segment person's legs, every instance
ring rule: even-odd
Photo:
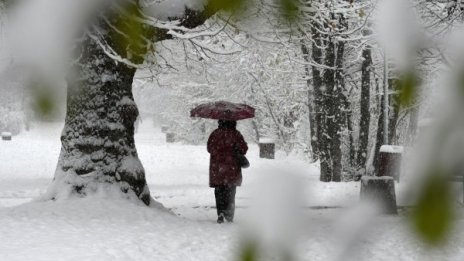
[[[235,200],[236,190],[236,186],[227,186],[225,189],[224,197],[225,201],[225,207],[224,211],[225,217],[228,222],[233,222],[235,209]]]
[[[216,206],[218,218],[218,223],[222,223],[224,220],[225,213],[224,213],[226,209],[225,191],[225,187],[221,186],[217,187],[215,187],[215,194]]]

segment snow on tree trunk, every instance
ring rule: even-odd
[[[61,193],[85,195],[96,192],[100,189],[105,189],[100,185],[117,184],[124,193],[133,193],[146,204],[150,204],[150,194],[146,183],[144,169],[138,157],[134,140],[134,123],[138,115],[138,111],[132,93],[132,82],[136,69],[130,67],[123,63],[117,62],[104,53],[95,41],[87,37],[83,44],[83,52],[76,69],[76,76],[69,84],[68,89],[67,112],[64,129],[61,136],[62,148],[50,193],[53,198],[66,197]]]
[[[99,17],[91,32],[98,33],[99,37],[87,33],[80,46],[79,60],[75,63],[74,74],[68,84],[67,114],[63,131],[61,137],[62,147],[53,181],[45,197],[53,200],[99,193],[114,195],[118,194],[128,198],[137,198],[147,205],[153,204],[145,177],[145,172],[136,152],[134,137],[134,124],[138,116],[138,111],[132,92],[132,83],[136,70],[132,64],[143,64],[145,52],[149,49],[146,39],[152,39],[155,35],[157,41],[173,38],[165,30],[149,28],[133,18],[140,18],[140,10],[136,2],[130,2],[125,12],[121,12],[118,6]],[[208,13],[186,9],[183,17],[172,19],[180,21],[179,25],[190,29],[200,25],[217,10],[208,7]],[[109,47],[117,52],[118,58],[108,54]]]
[[[345,85],[343,69],[345,46],[343,41],[337,41],[336,37],[329,35],[324,41],[325,49],[324,65],[335,69],[326,68],[322,75],[322,80],[321,93],[318,94],[320,103],[319,109],[321,116],[321,120],[318,124],[319,144],[319,154],[321,162],[321,169],[320,180],[325,182],[334,181],[341,181],[342,175],[342,154],[341,145],[342,137],[341,133],[346,124],[347,98],[345,95]],[[338,17],[341,30],[347,29],[347,25],[342,14],[331,14],[332,18]],[[328,29],[329,25],[324,25]]]

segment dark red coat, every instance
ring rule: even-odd
[[[247,144],[240,132],[235,129],[218,128],[212,132],[208,140],[207,149],[210,154],[210,160],[209,183],[210,187],[214,187],[226,185],[240,186],[242,182],[241,168],[237,159],[235,150],[237,150],[244,155],[248,149]]]

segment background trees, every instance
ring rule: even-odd
[[[173,106],[163,106],[160,116],[178,135],[178,141],[197,143],[205,138],[204,126],[211,129],[215,123],[193,122],[188,117],[188,110],[205,99],[226,99],[253,104],[257,109],[257,117],[252,121],[244,122],[241,127],[249,140],[256,140],[260,137],[270,137],[276,140],[279,148],[287,152],[303,152],[313,160],[321,160],[321,181],[337,181],[371,171],[375,151],[377,124],[381,114],[381,100],[383,77],[383,51],[372,36],[374,5],[371,1],[348,2],[338,1],[327,3],[319,1],[300,1],[294,3],[298,11],[293,13],[294,21],[286,20],[276,14],[281,9],[268,3],[257,4],[258,9],[247,12],[259,14],[259,19],[251,20],[245,16],[228,20],[220,15],[214,20],[209,20],[206,26],[216,33],[215,40],[204,39],[194,43],[187,41],[177,41],[166,44],[157,50],[159,71],[167,72],[163,77],[155,77],[152,84],[144,83],[144,90],[135,90],[141,93],[150,85],[162,87],[169,100],[176,101]],[[181,73],[189,75],[189,82],[175,77]],[[391,129],[402,127],[392,123]],[[192,124],[197,126],[191,131]]]
[[[61,193],[86,195],[99,189],[99,184],[119,183],[125,193],[132,191],[148,205],[149,200],[141,164],[138,160],[133,138],[134,126],[138,113],[132,92],[132,84],[137,87],[137,95],[143,98],[143,102],[159,104],[149,114],[171,127],[179,141],[198,143],[203,142],[214,123],[188,118],[188,110],[196,104],[209,100],[225,99],[253,104],[257,109],[257,117],[240,126],[248,139],[257,141],[262,137],[274,138],[279,148],[287,153],[302,152],[309,159],[321,162],[321,181],[338,181],[371,172],[383,134],[382,104],[383,84],[389,83],[389,143],[402,143],[413,136],[417,125],[419,96],[406,106],[401,97],[408,79],[414,82],[416,75],[396,69],[396,61],[389,59],[386,64],[383,48],[373,38],[373,19],[376,8],[374,1],[302,1],[289,2],[251,2],[245,10],[210,0],[206,5],[195,3],[174,5],[169,7],[148,1],[124,1],[106,2],[86,14],[90,17],[77,31],[79,46],[76,50],[73,73],[69,78],[66,122],[62,138],[63,147],[54,183],[49,192],[51,198],[60,197]],[[432,5],[426,1],[417,1],[417,8],[420,18],[430,22],[427,28],[438,35],[450,28],[458,15],[455,7],[444,8],[442,4]],[[418,48],[413,44],[410,50],[419,50],[423,62],[439,59],[440,49]],[[235,17],[228,13],[214,14],[221,9],[240,11]],[[423,69],[415,64],[411,73]],[[150,86],[160,87],[154,93]],[[383,72],[386,68],[389,73],[384,77]]]

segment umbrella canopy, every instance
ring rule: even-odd
[[[218,101],[216,102],[207,103],[199,105],[190,111],[190,116],[204,118],[221,120],[234,120],[234,121],[252,118],[255,116],[255,109],[252,107],[245,104],[239,104],[230,102],[222,101]]]

